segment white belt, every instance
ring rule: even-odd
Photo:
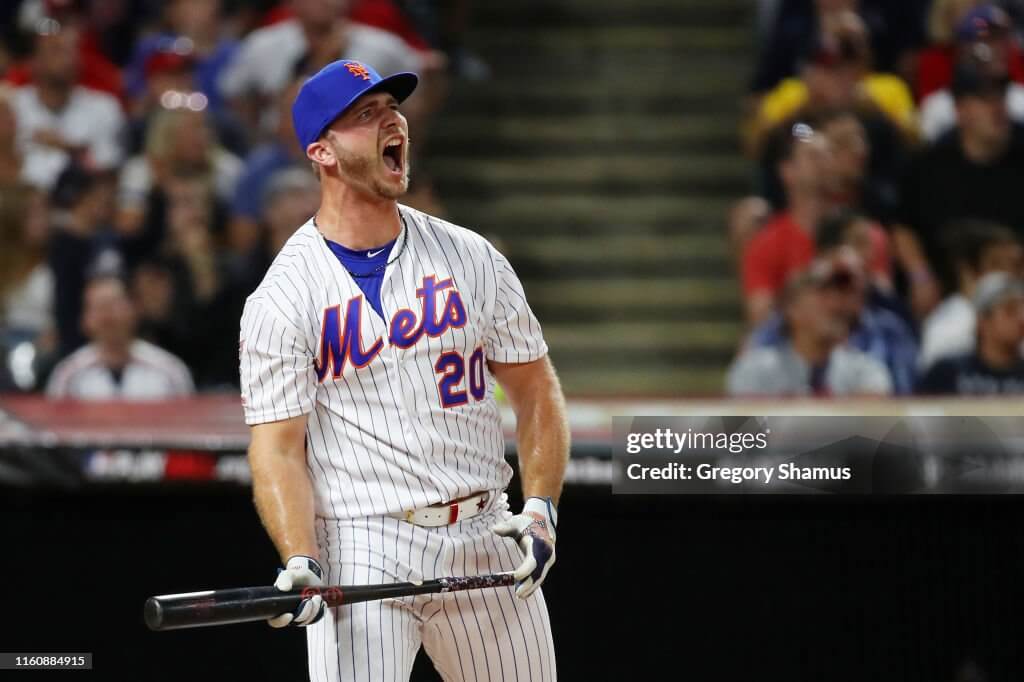
[[[485,491],[447,504],[435,505],[389,514],[392,518],[396,518],[418,526],[431,527],[445,526],[474,517],[486,509],[491,498],[491,492]]]

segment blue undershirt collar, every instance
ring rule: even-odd
[[[384,245],[370,249],[354,250],[325,238],[326,244],[345,269],[352,275],[353,279],[363,292],[367,303],[384,319],[380,297],[383,278],[390,255],[397,241],[397,238]]]

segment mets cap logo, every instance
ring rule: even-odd
[[[371,77],[365,66],[356,62],[349,62],[345,64],[345,68],[355,77],[360,77],[364,80],[371,80]]]

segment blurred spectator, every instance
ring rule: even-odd
[[[110,229],[113,204],[113,182],[106,177],[73,164],[63,172],[57,182],[51,197],[52,210],[49,250],[49,261],[55,280],[54,308],[61,356],[66,356],[85,342],[80,322],[82,315],[82,291],[90,273],[118,271],[122,266],[122,259]]]
[[[273,116],[261,118],[261,113],[276,113],[276,109],[268,106],[291,81],[300,63],[302,72],[314,73],[328,63],[343,57],[369,63],[384,77],[400,71],[417,71],[421,63],[419,55],[399,38],[384,31],[350,22],[345,17],[349,5],[348,0],[289,0],[288,5],[295,17],[255,31],[245,38],[220,78],[219,85],[223,96],[234,102],[241,117],[251,129],[269,131],[276,125]]]
[[[875,219],[886,223],[891,220],[898,204],[899,176],[904,172],[910,148],[907,140],[878,112],[839,108],[823,110],[799,120],[810,125],[823,134],[832,147],[833,159],[829,172],[830,176],[829,203],[836,208],[847,208],[865,212]],[[765,141],[759,155],[758,193],[778,208],[785,207],[785,196],[777,170],[780,145],[786,126],[779,126]]]
[[[999,30],[999,24],[1009,21],[999,8],[982,0],[934,0],[928,22],[928,31],[933,44],[919,53],[917,73],[914,90],[916,98],[922,102],[931,94],[949,87],[952,81],[955,63],[964,57],[973,54],[977,57],[979,45],[983,51],[992,50],[1005,52],[1008,71],[1017,82],[1024,82],[1024,55],[1009,34]],[[966,20],[969,14],[978,21]]]
[[[820,248],[821,257],[816,261],[816,266],[827,272],[830,289],[830,304],[844,325],[844,338],[848,347],[862,352],[886,367],[894,393],[907,395],[913,391],[916,378],[917,344],[912,332],[906,322],[891,310],[873,302],[883,295],[868,275],[864,262],[853,244],[870,241],[869,225],[855,215],[825,222],[821,231],[829,246]],[[786,343],[784,321],[780,315],[773,315],[753,331],[749,343],[750,347],[780,347]],[[870,245],[861,245],[863,249],[870,250]]]
[[[375,27],[396,35],[413,48],[419,51],[429,50],[431,46],[440,47],[442,42],[439,12],[442,5],[453,6],[466,5],[466,0],[443,3],[431,2],[411,3],[400,0],[352,0],[348,15],[351,20],[366,25]]]
[[[173,100],[188,106],[188,100],[181,95],[192,95],[194,78],[194,60],[190,51],[178,49],[172,44],[168,49],[155,51],[147,59],[145,65],[146,78],[140,91],[134,94],[129,107],[129,128],[126,135],[127,147],[130,153],[137,153],[144,147],[147,130],[153,118],[165,105]],[[197,93],[193,98],[193,108],[202,109],[208,105],[208,99],[205,94]]]
[[[891,124],[911,138],[916,135],[916,122],[913,98],[903,81],[895,75],[872,72],[870,47],[866,30],[862,21],[854,12],[846,11],[837,16],[837,26],[834,40],[820,41],[804,58],[798,76],[784,79],[761,99],[749,131],[751,148],[758,149],[767,134],[781,124],[796,117],[807,118],[823,111],[842,109],[873,111],[885,116]]]
[[[74,36],[69,45],[75,51],[78,85],[109,94],[119,100],[123,96],[122,77],[119,68],[107,58],[89,32],[84,15],[77,3],[48,3],[30,0],[23,2],[18,22],[24,32],[34,35],[50,35],[59,32]],[[4,75],[6,81],[20,86],[35,83],[39,76],[35,59],[14,64]],[[93,3],[97,5],[116,5],[115,1],[104,3]]]
[[[951,262],[951,270],[956,273],[958,289],[941,302],[923,321],[921,350],[919,358],[919,368],[923,370],[932,366],[937,360],[974,351],[975,342],[975,312],[971,301],[979,279],[992,272],[1004,272],[1019,276],[1024,275],[1024,249],[1012,231],[1002,225],[973,220],[965,220],[950,224],[947,235],[945,251]]]
[[[165,191],[169,179],[176,176],[193,175],[206,178],[213,187],[218,200],[225,206],[231,200],[243,166],[241,160],[217,144],[217,139],[204,110],[189,108],[189,95],[175,93],[185,101],[167,101],[174,108],[164,108],[157,112],[148,128],[144,154],[134,157],[124,164],[120,174],[118,206],[119,210],[118,225],[123,232],[130,234],[138,231],[152,206],[153,192]]]
[[[1020,57],[1020,52],[1016,51],[1010,19],[1001,9],[992,5],[984,5],[967,14],[957,29],[957,38],[960,45],[958,52],[964,60],[977,59],[981,69],[990,71],[994,77],[1005,77],[1008,81],[1006,89],[1006,106],[1011,118],[1017,122],[1024,122],[1024,85],[1009,78],[1015,57]],[[954,98],[950,88],[943,88],[928,95],[921,104],[920,121],[923,136],[928,140],[934,140],[955,127],[957,122]],[[1019,65],[1022,71],[1017,77],[1024,77],[1024,65]]]
[[[787,285],[781,307],[783,323],[783,341],[776,345],[746,349],[734,362],[727,376],[727,392],[733,396],[770,396],[888,394],[892,391],[892,382],[886,367],[876,360],[844,343],[848,329],[842,310],[843,304],[838,294],[840,274],[831,272],[826,263],[796,276]]]
[[[958,65],[953,86],[959,124],[957,130],[923,150],[911,164],[902,184],[900,208],[893,232],[895,251],[899,262],[910,283],[910,299],[915,315],[923,318],[938,302],[942,292],[956,289],[955,277],[945,266],[946,259],[941,249],[941,231],[947,222],[962,218],[979,218],[1004,224],[1024,235],[1024,203],[1021,199],[1021,180],[1024,176],[1024,129],[1011,123],[1005,105],[1006,78],[994,76],[972,59]]]
[[[283,170],[275,174],[270,180],[263,195],[263,213],[266,232],[268,255],[273,258],[297,229],[315,214],[320,202],[320,185],[306,167]]]
[[[23,158],[22,178],[33,185],[49,191],[61,172],[72,159],[96,169],[111,169],[121,161],[122,155],[119,138],[124,121],[119,103],[110,95],[78,85],[77,30],[72,27],[60,27],[52,22],[51,31],[37,34],[32,61],[34,83],[17,88],[12,101],[17,119],[19,145]]]
[[[864,194],[868,160],[871,151],[864,126],[852,111],[841,110],[831,113],[816,121],[817,127],[828,141],[832,152],[831,186],[829,190],[834,203],[846,207],[856,207],[860,205]]]
[[[816,253],[821,257],[848,247],[853,249],[865,271],[867,303],[870,307],[889,310],[913,328],[913,319],[909,310],[896,291],[892,280],[892,265],[888,235],[880,225],[866,215],[855,210],[841,209],[831,211],[818,225],[815,237]]]
[[[953,394],[968,395],[1024,394],[1024,360],[1021,356],[1021,345],[1024,340],[1024,283],[1009,273],[998,272],[989,274],[979,279],[973,298],[973,303],[977,319],[976,334],[976,349],[970,353],[938,361],[923,378],[918,388],[919,393],[929,395]]]
[[[832,207],[862,211],[874,219],[883,221],[891,218],[897,204],[897,168],[904,162],[900,139],[884,139],[890,129],[884,125],[878,126],[876,121],[869,121],[876,141],[873,145],[866,122],[852,110],[838,110],[825,113],[817,119],[816,125],[828,141],[832,151],[830,202]]]
[[[259,240],[239,263],[235,277],[243,294],[247,295],[252,292],[262,279],[265,272],[287,239],[317,212],[320,199],[319,183],[308,167],[289,167],[276,172],[267,181],[261,197],[261,230]]]
[[[778,295],[789,278],[809,264],[814,254],[813,233],[816,225],[826,211],[828,186],[827,179],[828,168],[831,163],[831,151],[825,138],[805,124],[796,124],[782,139],[782,150],[779,155],[779,174],[786,192],[786,209],[779,212],[749,240],[744,250],[742,266],[742,280],[747,318],[751,324],[757,324],[770,313]]]
[[[158,4],[149,0],[76,0],[68,4],[82,6],[80,13],[83,31],[83,52],[100,55],[119,68],[125,67],[132,55],[138,36],[149,28],[153,15],[158,11]]]
[[[885,70],[899,69],[906,53],[924,43],[923,17],[928,0],[858,0],[779,0],[777,9],[771,13],[772,25],[760,54],[750,90],[756,93],[764,92],[774,87],[782,80],[796,73],[801,58],[816,44],[838,41],[844,14],[855,10],[867,25],[879,67]]]
[[[39,342],[44,346],[43,350],[53,350],[54,317],[54,278],[47,262],[47,247],[48,231],[45,197],[28,187],[15,185],[0,188],[0,243],[4,244],[0,252],[0,347],[10,347],[23,341]]]
[[[449,0],[445,2],[408,2],[404,0],[353,0],[349,16],[353,21],[382,29],[398,36],[419,52],[422,60],[421,73],[425,71],[428,76],[428,81],[432,81],[446,70],[465,80],[479,81],[491,78],[491,68],[481,57],[464,44],[464,36],[469,24],[473,0]]]
[[[368,61],[381,72],[418,71],[422,79],[418,95],[403,107],[421,150],[430,131],[425,118],[440,105],[449,61],[440,50],[459,51],[470,0],[421,4],[375,0],[359,1],[358,16],[386,31],[352,20],[349,0],[167,0],[19,0],[0,12],[11,20],[0,29],[0,70],[8,83],[0,84],[0,295],[0,360],[4,387],[26,388],[47,375],[46,368],[87,344],[83,320],[97,318],[82,306],[87,282],[116,276],[128,284],[133,306],[130,338],[145,339],[186,362],[200,390],[237,383],[237,320],[246,295],[254,288],[286,239],[318,209],[319,186],[293,136],[290,108],[295,89],[309,74],[341,56]],[[11,344],[36,346],[30,373],[13,371],[3,352]],[[421,173],[405,202],[414,205],[433,198],[430,184]],[[113,395],[132,383],[115,371],[96,390]],[[245,122],[235,114],[238,103],[256,104]],[[247,154],[250,141],[267,141]]]
[[[730,251],[734,259],[737,272],[743,274],[743,261],[747,246],[753,236],[767,224],[773,215],[773,208],[771,203],[761,196],[748,196],[739,200],[730,208],[727,219],[730,247]]]
[[[915,99],[920,102],[933,92],[946,88],[950,84],[957,51],[956,38],[956,31],[963,18],[974,8],[985,0],[932,0],[926,20],[926,31],[929,44],[922,48],[917,57],[917,66],[913,84]]]
[[[303,80],[297,79],[278,96],[278,116],[274,138],[253,150],[245,160],[245,166],[237,185],[231,206],[231,220],[229,238],[232,248],[242,254],[255,246],[259,237],[259,224],[264,202],[264,193],[268,181],[276,172],[289,167],[298,166],[309,169],[308,159],[296,140],[291,115],[291,107]]]
[[[136,338],[135,332],[136,320],[131,301],[123,281],[110,275],[90,279],[83,291],[82,327],[90,342],[58,364],[50,378],[46,391],[48,397],[55,399],[96,400],[124,399],[133,400],[156,400],[187,396],[194,392],[190,371],[178,358],[154,345]]]
[[[12,88],[0,83],[0,187],[8,187],[18,183],[21,176],[22,161],[17,142],[17,122],[13,103],[14,92]]]
[[[153,74],[165,70],[176,61],[186,62],[193,67],[188,73],[192,80],[184,87],[167,89],[202,92],[206,96],[210,111],[217,115],[221,113],[223,105],[218,85],[220,75],[233,58],[238,45],[237,41],[225,34],[221,0],[170,0],[163,3],[162,21],[159,31],[138,41],[131,59],[126,68],[126,91],[133,100],[141,97],[146,91]]]
[[[169,176],[166,184],[163,221],[167,230],[166,237],[158,252],[143,260],[133,279],[136,297],[139,301],[142,335],[181,357],[192,370],[197,383],[201,388],[224,387],[237,384],[237,324],[247,291],[241,292],[232,277],[228,259],[215,242],[213,189],[207,177],[189,174]]]

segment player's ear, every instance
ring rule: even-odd
[[[309,144],[306,149],[307,157],[314,163],[320,166],[334,166],[337,160],[333,150],[326,140],[322,138]]]

